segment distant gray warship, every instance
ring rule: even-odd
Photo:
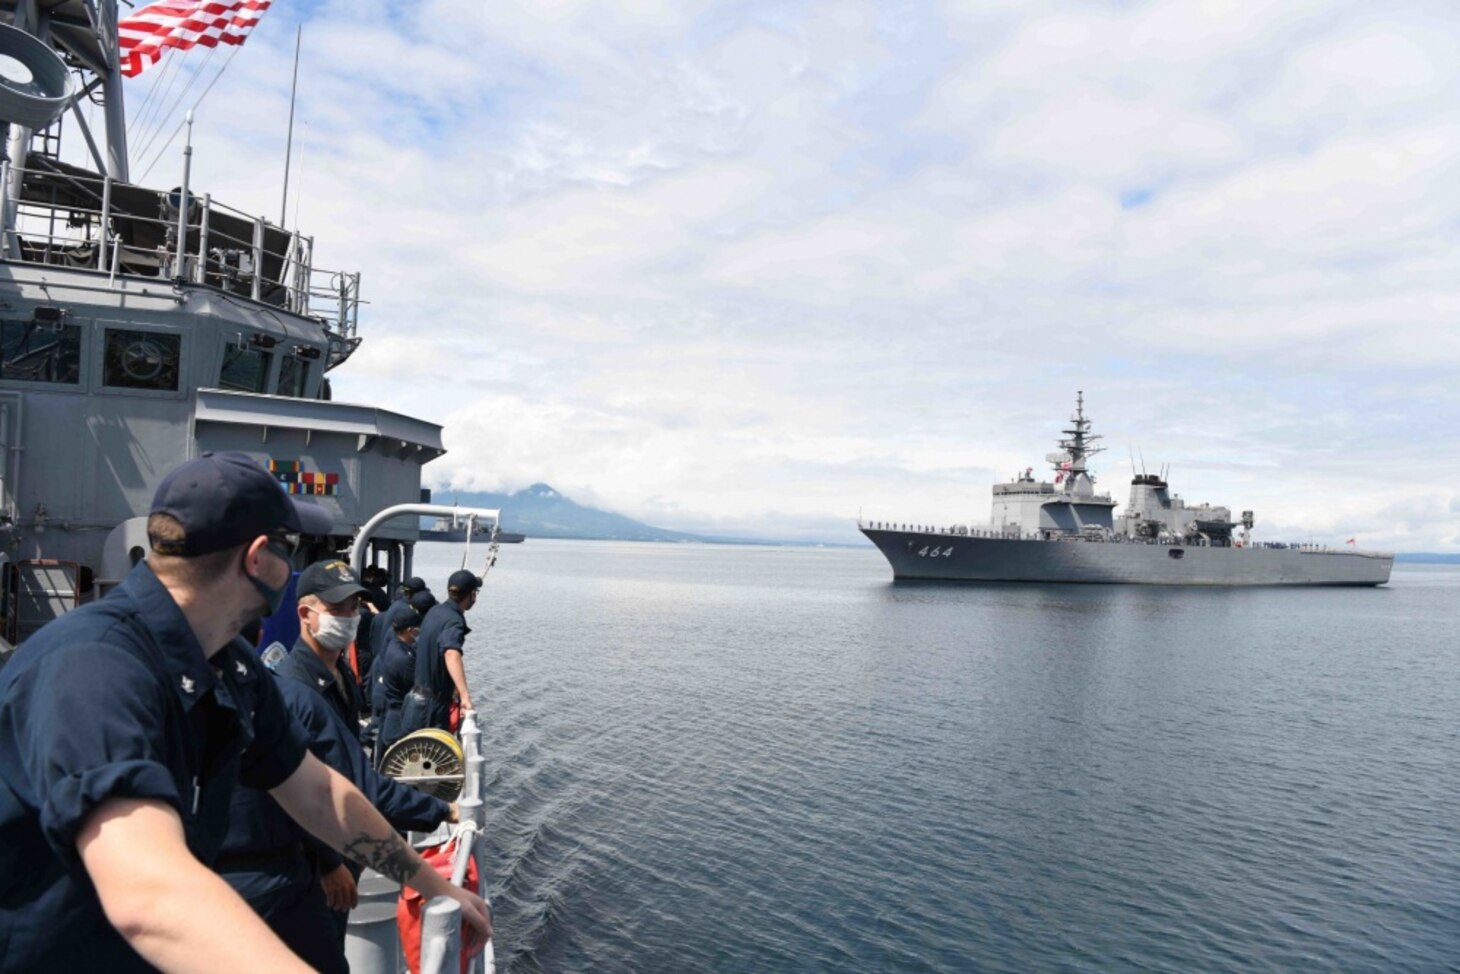
[[[1046,456],[1054,470],[1054,481],[1035,481],[1031,467],[1008,483],[994,485],[991,524],[980,529],[959,525],[944,528],[873,522],[858,523],[861,530],[886,556],[897,579],[1246,586],[1256,585],[1377,586],[1390,580],[1393,554],[1251,540],[1254,512],[1245,511],[1234,521],[1229,508],[1206,505],[1190,506],[1170,492],[1164,475],[1136,473],[1123,516],[1113,516],[1116,503],[1108,494],[1097,494],[1086,461],[1102,451],[1084,413],[1082,391],[1059,451]]]

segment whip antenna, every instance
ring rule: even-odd
[[[287,208],[289,175],[292,152],[292,140],[294,123],[300,51],[302,39],[302,22],[297,27],[291,96],[286,144],[286,156],[283,181],[283,189],[281,205],[281,216],[279,225],[283,227],[287,226]]]

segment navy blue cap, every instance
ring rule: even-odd
[[[414,594],[410,597],[409,604],[412,610],[423,615],[439,602],[436,598],[429,590],[423,590]]]
[[[178,548],[164,553],[189,557],[220,551],[252,541],[256,537],[282,531],[311,535],[328,535],[333,528],[333,516],[316,505],[300,502],[286,494],[278,481],[259,462],[240,452],[207,453],[174,469],[160,482],[149,513],[170,515],[181,524],[186,541]]]
[[[413,576],[407,579],[402,583],[402,587],[414,593],[425,591],[428,589],[427,583],[420,577]]]
[[[406,629],[420,627],[422,619],[420,614],[413,610],[401,614],[396,617],[393,624],[393,628],[398,632]]]
[[[314,595],[330,605],[344,602],[352,596],[368,593],[359,578],[347,563],[338,559],[328,559],[311,564],[301,572],[296,589],[297,598]]]
[[[469,570],[464,569],[455,572],[448,578],[448,591],[454,594],[463,594],[474,591],[480,588],[482,584],[481,579]]]

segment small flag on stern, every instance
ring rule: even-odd
[[[1356,545],[1356,538],[1349,538],[1346,543],[1352,545]]]
[[[215,47],[219,42],[239,46],[273,0],[159,0],[120,20],[117,24],[121,74],[133,78],[159,60],[165,47],[185,50],[197,45]]]

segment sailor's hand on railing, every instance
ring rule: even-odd
[[[458,804],[453,802],[449,804],[448,815],[446,821],[450,824],[456,824],[460,821]]]
[[[453,886],[447,894],[458,901],[462,907],[462,920],[471,929],[463,929],[463,956],[470,957],[480,953],[491,936],[492,928],[490,909],[483,899],[467,890]]]

